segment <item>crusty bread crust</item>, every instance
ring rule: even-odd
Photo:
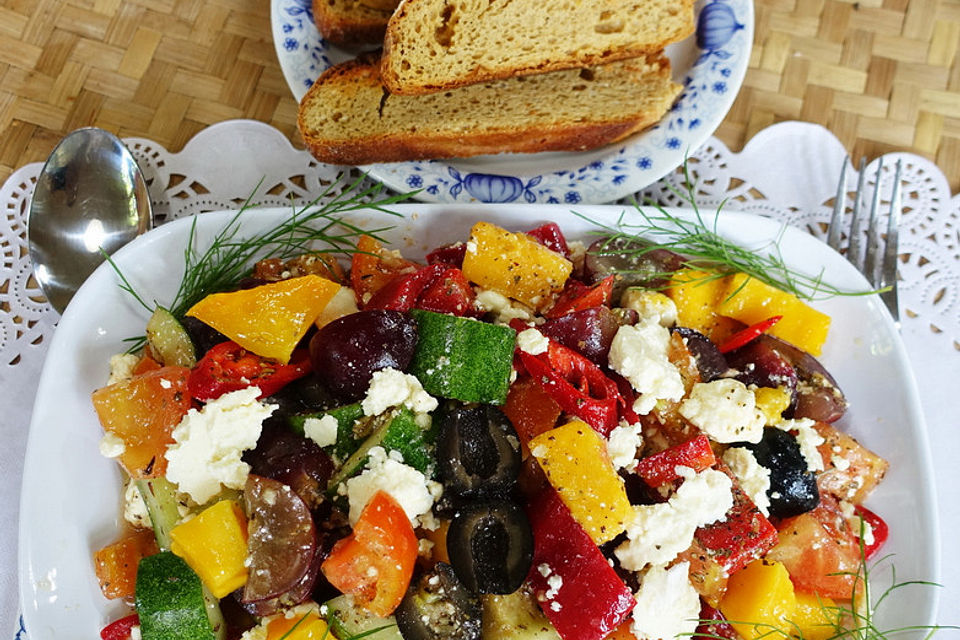
[[[401,95],[420,95],[492,80],[602,64],[642,56],[660,51],[667,45],[687,37],[694,32],[693,0],[541,0],[536,3],[524,3],[511,0],[404,0],[390,18],[384,38],[381,71],[383,83],[391,93]]]
[[[389,19],[399,0],[387,0],[383,3],[372,0],[364,3],[359,0],[312,0],[312,9],[315,23],[323,38],[334,45],[350,48],[371,44],[381,45]]]
[[[527,78],[508,79],[427,96],[391,96],[381,84],[378,60],[370,55],[328,68],[302,100],[297,123],[308,150],[321,162],[348,165],[468,156],[504,152],[582,151],[618,141],[660,120],[681,88],[670,80],[669,62],[664,58],[623,63],[589,70],[571,70]]]

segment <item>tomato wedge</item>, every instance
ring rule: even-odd
[[[351,534],[337,542],[321,566],[321,570],[332,585],[344,593],[353,594],[356,601],[372,613],[382,617],[392,614],[403,598],[412,576],[418,553],[418,542],[407,515],[397,501],[384,491],[378,491],[363,510]]]
[[[226,393],[256,385],[261,390],[260,397],[266,397],[275,393],[288,383],[306,375],[312,370],[308,353],[306,349],[295,350],[288,365],[256,355],[232,341],[228,341],[216,345],[207,352],[190,373],[187,385],[190,395],[195,399],[206,402],[217,398]]]
[[[357,304],[362,308],[371,297],[397,275],[411,273],[420,266],[415,263],[404,259],[395,253],[384,249],[380,242],[371,236],[363,235],[357,242],[357,252],[353,254],[351,261],[350,278],[351,286],[355,293]]]

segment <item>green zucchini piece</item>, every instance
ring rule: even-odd
[[[140,560],[137,573],[135,600],[143,640],[215,640],[215,635],[208,618],[201,580],[182,559],[167,550]]]
[[[162,476],[157,478],[143,479],[136,480],[136,485],[145,503],[154,531],[157,543],[160,548],[165,550],[170,548],[170,531],[179,523],[179,504],[175,485]]]
[[[505,401],[509,387],[516,336],[516,331],[508,326],[490,324],[467,318],[420,310],[413,310],[409,313],[417,322],[419,339],[408,371],[418,378],[426,391],[431,395],[468,402],[502,405]]]
[[[373,431],[360,445],[357,449],[343,464],[331,478],[328,484],[328,491],[335,491],[338,485],[353,476],[361,472],[368,459],[370,450],[376,446],[381,446],[387,451],[397,451],[402,454],[404,463],[422,472],[428,477],[432,477],[435,465],[433,447],[429,440],[428,433],[417,423],[414,412],[405,407],[399,407],[374,419],[376,425]]]
[[[196,354],[194,346],[188,332],[170,311],[158,306],[148,321],[146,327],[146,337],[151,348],[164,366],[179,366],[191,368],[196,365]]]
[[[383,618],[377,616],[357,605],[352,597],[348,595],[342,595],[325,602],[328,623],[334,635],[340,640],[347,640],[360,636],[374,640],[404,640],[399,631],[394,616]]]
[[[326,411],[292,415],[288,417],[288,422],[292,429],[300,435],[304,435],[306,420],[312,418],[320,419],[327,415],[332,416],[338,423],[336,444],[323,448],[338,461],[345,460],[357,450],[364,438],[357,438],[355,425],[357,421],[363,418],[363,410],[360,403],[354,403]]]
[[[482,619],[482,637],[486,640],[560,640],[559,634],[543,613],[533,596],[524,586],[520,589],[508,595],[481,594],[483,610]]]

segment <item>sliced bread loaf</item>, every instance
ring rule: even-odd
[[[614,142],[657,122],[669,108],[681,87],[671,80],[669,61],[664,57],[638,58],[585,69],[572,69],[531,76],[504,79],[421,96],[392,96],[381,84],[377,57],[368,55],[331,67],[318,79],[300,103],[298,125],[307,148],[321,162],[350,165],[507,152],[579,151]]]
[[[542,0],[535,2],[508,0],[404,0],[391,17],[386,31],[381,70],[384,84],[392,93],[411,95],[427,93],[488,80],[598,64],[629,58],[661,50],[667,44],[688,37],[694,30],[693,0]]]
[[[321,35],[329,42],[338,46],[355,47],[367,44],[375,44],[379,46],[382,42],[388,21],[400,0],[313,0],[312,5],[314,21]]]

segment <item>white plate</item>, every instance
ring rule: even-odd
[[[29,437],[21,503],[20,580],[23,611],[32,640],[94,637],[100,628],[123,613],[123,607],[101,597],[91,561],[91,553],[116,538],[120,520],[121,475],[115,462],[99,456],[98,445],[102,432],[90,403],[90,392],[106,383],[109,356],[123,350],[123,338],[142,334],[148,314],[119,288],[115,273],[103,264],[83,286],[65,312],[52,341],[40,381]],[[871,296],[831,299],[814,305],[832,316],[833,322],[822,360],[838,380],[852,405],[841,425],[891,462],[889,476],[871,498],[869,505],[891,523],[891,535],[885,550],[894,554],[898,579],[937,580],[939,543],[926,435],[913,380],[900,338],[879,298]],[[354,216],[359,225],[399,225],[389,235],[408,257],[419,258],[430,248],[467,235],[472,222],[483,219],[514,229],[527,229],[546,221],[557,221],[571,238],[585,237],[591,226],[565,206],[535,205],[526,207],[522,216],[510,205],[398,205],[405,218],[385,220],[384,214],[365,213]],[[115,254],[115,261],[144,298],[168,303],[180,280],[183,250],[193,219],[180,219],[149,232]],[[780,244],[787,264],[811,274],[824,270],[833,285],[862,291],[868,284],[846,261],[808,234],[787,228]],[[881,625],[931,624],[938,595],[933,587],[902,590],[881,609]],[[777,237],[781,227],[771,220],[746,214],[724,213],[718,230],[745,247],[757,247]],[[271,225],[289,217],[289,209],[248,211],[244,232]],[[208,242],[231,214],[207,213],[196,219],[200,243]],[[594,220],[614,224],[623,207],[582,206],[575,209]]]
[[[682,163],[685,157],[700,147],[722,122],[741,85],[748,65],[752,43],[754,19],[752,0],[698,0],[694,5],[698,17],[697,34],[666,48],[673,67],[673,77],[685,87],[674,106],[659,124],[620,143],[583,153],[500,154],[461,159],[378,164],[363,167],[375,178],[401,193],[421,188],[420,199],[435,202],[603,203],[617,200],[650,185]],[[325,42],[314,25],[310,0],[271,0],[271,17],[274,43],[284,77],[298,102],[324,69],[352,55]]]

